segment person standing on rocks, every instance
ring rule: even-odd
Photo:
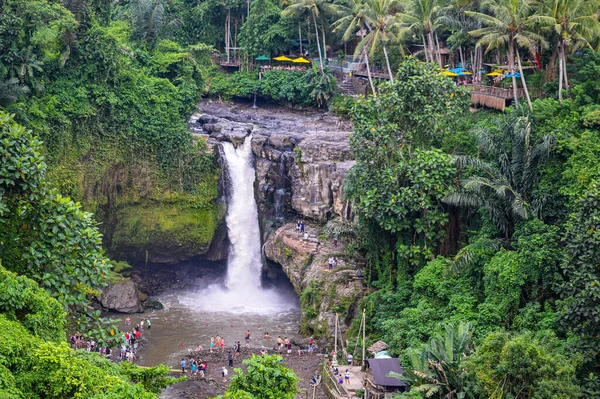
[[[281,351],[283,343],[283,340],[280,335],[277,340],[278,348],[279,353],[281,354]]]
[[[303,233],[304,233],[305,229],[305,226],[304,221],[301,221],[300,224],[300,230],[301,228],[300,232]]]
[[[247,349],[248,348],[250,348],[250,344],[251,338],[250,330],[247,330],[245,334],[245,340]]]
[[[301,232],[301,225],[300,220],[297,221],[296,230],[299,235]]]
[[[151,320],[149,318],[146,320],[147,327],[148,331],[151,327]]]
[[[214,345],[215,347],[215,338],[211,336],[209,347],[209,352],[212,353],[213,351]]]
[[[227,382],[227,378],[228,372],[227,368],[224,365],[222,369],[223,382]]]
[[[233,367],[233,356],[231,352],[229,350],[228,355],[228,365],[229,367]]]
[[[181,365],[182,373],[185,374],[186,363],[185,359],[182,358],[181,361]]]
[[[240,341],[237,341],[237,344],[235,346],[235,358],[236,358],[240,356],[241,349],[241,345]]]

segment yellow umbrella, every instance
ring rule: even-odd
[[[502,72],[498,71],[494,71],[485,75],[491,77],[503,76],[504,74]]]
[[[451,77],[455,77],[459,76],[459,75],[450,71],[445,70],[441,72],[443,75]]]
[[[287,57],[283,55],[282,56],[276,57],[275,56],[274,60],[279,61],[292,61],[292,59]]]
[[[298,57],[300,58],[293,59],[292,62],[297,63],[309,63],[311,62],[303,57]]]

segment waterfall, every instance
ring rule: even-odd
[[[257,205],[254,196],[255,171],[252,162],[251,136],[247,136],[242,146],[236,148],[230,143],[226,142],[222,143],[228,171],[230,188],[226,221],[230,243],[230,252],[228,258],[228,267],[226,285],[228,289],[237,292],[252,292],[260,289],[260,280],[262,267],[260,234]]]
[[[229,142],[222,142],[221,151],[225,162],[221,165],[227,170],[227,198],[228,210],[225,218],[230,243],[227,266],[227,275],[223,285],[220,281],[215,283],[209,278],[198,282],[197,291],[176,297],[179,303],[189,309],[230,314],[255,314],[272,315],[290,311],[295,312],[299,308],[298,297],[276,287],[265,289],[261,288],[261,279],[264,251],[261,242],[257,206],[254,194],[255,171],[252,160],[251,135],[237,149]]]

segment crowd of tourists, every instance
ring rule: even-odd
[[[120,350],[118,360],[125,360],[133,363],[136,359],[138,350],[140,346],[140,338],[145,324],[148,329],[152,328],[150,319],[142,319],[139,323],[134,326],[130,331],[122,332],[120,336]],[[90,352],[95,352],[101,354],[107,359],[112,359],[113,349],[107,345],[101,345],[93,339],[86,339],[82,333],[74,333],[70,338],[70,344],[73,349],[85,349]],[[125,320],[125,325],[128,330],[131,326],[131,318],[127,317]]]

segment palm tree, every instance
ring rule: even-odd
[[[508,55],[509,70],[512,76],[514,101],[518,105],[515,70],[514,65],[516,52],[519,47],[525,47],[532,55],[537,45],[547,46],[547,44],[543,37],[534,31],[535,20],[532,14],[532,6],[529,0],[487,0],[482,3],[483,7],[490,11],[492,15],[480,12],[469,11],[465,13],[478,19],[486,26],[482,28],[471,31],[470,34],[480,38],[477,44],[487,46],[486,52],[506,46]],[[530,110],[532,110],[531,99],[528,92],[521,64],[519,59],[519,70]]]
[[[435,395],[449,399],[472,397],[467,390],[467,375],[464,364],[465,359],[475,350],[472,339],[473,328],[472,323],[463,323],[457,325],[447,324],[442,331],[437,332],[424,347],[421,351],[413,351],[411,355],[411,362],[412,374],[402,375],[392,372],[390,376],[410,382],[415,391],[424,393],[427,398]]]
[[[553,135],[547,135],[533,142],[531,135],[531,123],[528,117],[523,115],[506,115],[502,118],[498,131],[493,132],[482,128],[474,131],[481,153],[496,163],[492,163],[470,156],[459,156],[455,158],[458,170],[474,170],[474,174],[461,182],[459,190],[446,196],[444,200],[447,204],[459,207],[482,207],[487,210],[492,220],[508,240],[512,234],[515,222],[529,218],[529,207],[535,216],[541,217],[543,200],[533,197],[534,190],[539,178],[538,167],[546,162],[554,142]],[[510,148],[506,149],[509,142]]]
[[[334,76],[327,70],[320,74],[315,66],[306,73],[305,78],[307,82],[312,89],[310,95],[315,101],[319,107],[325,106],[335,91],[336,87],[336,81]]]
[[[371,32],[371,27],[367,21],[367,13],[368,9],[367,4],[367,0],[348,0],[347,5],[341,5],[337,14],[341,16],[332,25],[334,32],[340,30],[344,31],[342,38],[345,42],[349,40],[358,32]],[[368,54],[363,50],[365,57],[368,78],[372,92],[375,96],[375,89],[371,75]]]
[[[436,58],[440,68],[442,68],[440,55],[438,50],[435,59],[433,54],[436,54],[434,37],[436,24],[436,15],[440,7],[439,0],[412,0],[408,12],[396,14],[401,27],[401,34],[410,33],[421,36],[427,61],[432,63]]]
[[[0,81],[0,106],[6,106],[16,101],[23,95],[29,93],[29,88],[25,85],[21,84],[19,79],[15,77],[4,81]]]
[[[542,4],[542,14],[533,18],[533,20],[545,26],[551,27],[554,33],[554,37],[559,65],[559,100],[562,104],[563,81],[565,89],[569,89],[569,85],[566,64],[566,54],[586,47],[592,48],[591,43],[598,33],[598,17],[597,10],[600,5],[597,1],[583,0],[548,0]]]
[[[392,83],[394,82],[393,74],[391,68],[387,51],[387,43],[396,39],[392,31],[397,25],[397,21],[393,15],[398,6],[397,0],[367,0],[366,4],[365,21],[367,26],[371,27],[369,33],[365,35],[357,47],[355,53],[355,57],[363,48],[367,52],[370,45],[372,55],[375,49],[381,44],[383,51],[389,76]]]
[[[321,49],[321,44],[319,38],[319,27],[317,23],[317,18],[321,19],[321,28],[323,36],[323,45],[325,45],[324,30],[324,22],[322,18],[326,15],[330,14],[333,15],[337,14],[339,7],[324,0],[293,0],[289,6],[281,13],[284,16],[305,17],[307,14],[311,16],[314,24],[316,40],[319,54],[320,68],[323,72],[323,62],[324,54]]]
[[[130,3],[130,9],[132,21],[132,25],[134,32],[134,36],[149,43],[155,41],[158,37],[164,25],[164,18],[165,8],[162,0],[132,0]]]

